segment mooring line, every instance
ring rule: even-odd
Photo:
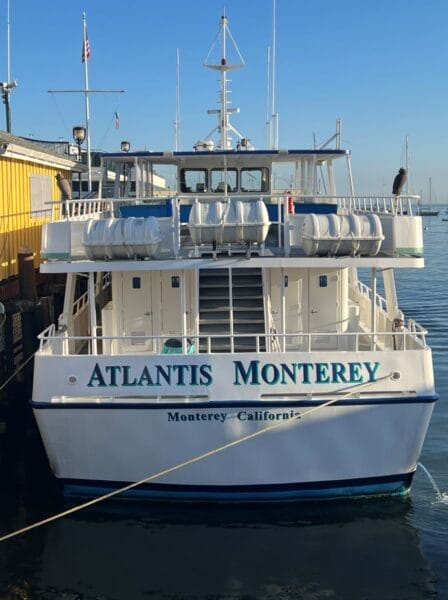
[[[0,393],[7,385],[22,369],[34,356],[34,352],[17,368],[14,372],[0,387]]]
[[[20,529],[0,537],[0,542],[7,540],[25,533],[29,531],[99,503],[135,488],[145,483],[149,482],[178,470],[187,466],[205,459],[234,446],[255,438],[268,432],[289,424],[313,413],[347,398],[361,389],[370,386],[386,379],[398,380],[400,376],[399,373],[393,371],[388,374],[374,381],[370,381],[362,384],[352,386],[349,392],[341,396],[331,399],[326,402],[294,416],[286,421],[282,421],[271,425],[233,441],[154,474],[98,497],[51,516]]]

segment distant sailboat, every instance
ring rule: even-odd
[[[417,213],[421,216],[438,216],[440,211],[432,209],[432,181],[430,176],[429,181],[429,205],[427,208],[423,207],[419,207],[419,213]]]

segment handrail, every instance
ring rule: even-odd
[[[362,295],[366,296],[369,301],[371,300],[372,290],[366,284],[359,280],[357,280],[356,285],[354,289]],[[387,303],[386,299],[382,296],[376,292],[376,304],[383,312],[387,313]]]
[[[379,338],[390,340],[390,350],[394,347],[393,340],[403,340],[403,351],[413,351],[405,341],[409,336],[422,347],[426,347],[425,337],[428,331],[411,319],[404,331],[378,332],[373,332],[361,330],[353,332],[315,332],[311,333],[301,332],[292,333],[234,334],[233,336],[226,334],[174,336],[185,346],[190,348],[189,353],[195,354],[200,353],[199,343],[206,342],[206,353],[218,354],[223,352],[212,350],[212,342],[220,339],[229,341],[233,340],[233,344],[229,344],[229,348],[233,348],[242,339],[250,339],[255,341],[256,352],[261,352],[262,341],[271,340],[275,346],[275,339],[279,344],[279,349],[275,351],[284,354],[300,351],[310,352],[317,350],[313,345],[313,341],[318,342],[322,336],[343,340],[354,340],[352,351],[360,351],[360,338],[375,339],[377,343]],[[68,336],[66,331],[55,332],[54,323],[38,335],[40,343],[39,351],[44,349],[53,342],[57,343],[57,347],[61,347],[60,341],[64,341],[64,349],[69,347],[65,342],[72,341],[81,341],[89,343],[120,342],[130,341],[138,342],[137,348],[142,348],[142,342],[155,343],[155,352],[147,351],[151,354],[164,354],[163,347],[168,338],[173,337],[168,335],[148,336],[125,335],[121,336]],[[286,341],[297,339],[303,340],[295,350],[291,344],[286,351]],[[143,352],[136,349],[135,354],[139,355]],[[112,352],[102,352],[109,356]],[[233,349],[230,353],[239,353]],[[65,351],[60,354],[71,354]],[[347,351],[347,347],[340,351]],[[270,344],[265,344],[268,349]],[[123,354],[129,354],[125,350]]]

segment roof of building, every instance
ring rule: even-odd
[[[10,157],[20,160],[35,162],[58,168],[61,168],[73,171],[85,171],[86,167],[82,164],[54,151],[50,150],[42,144],[36,143],[18,136],[13,135],[4,131],[0,130],[0,156]]]

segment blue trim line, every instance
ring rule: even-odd
[[[135,403],[115,402],[99,402],[89,401],[64,403],[28,401],[33,409],[78,409],[82,408],[89,409],[146,409],[150,410],[181,409],[190,410],[228,408],[262,408],[266,409],[285,408],[301,408],[318,406],[323,404],[329,400],[306,400],[290,401],[286,400],[272,401],[255,400],[251,401],[215,401],[211,400],[203,402],[187,403],[185,401],[164,403],[146,402],[142,396],[141,402],[137,399]],[[362,406],[408,404],[424,404],[435,403],[439,397],[437,393],[433,395],[395,398],[367,398],[363,400],[355,399],[347,399],[336,402],[333,406]]]
[[[326,500],[340,498],[353,498],[382,495],[406,495],[410,489],[414,472],[404,474],[369,478],[351,479],[347,480],[264,485],[212,486],[175,485],[150,483],[141,485],[137,488],[121,494],[125,498],[144,498],[157,500],[194,501],[244,501],[248,502],[302,500]],[[68,496],[98,496],[125,486],[131,482],[66,479],[61,479],[64,494]]]
[[[225,155],[229,156],[238,155],[248,156],[265,155],[278,156],[287,155],[321,155],[325,156],[332,155],[347,155],[350,151],[343,149],[331,149],[297,149],[277,150],[253,150],[249,151],[245,150],[228,150],[196,151],[182,151],[169,153],[145,151],[131,152],[123,155],[123,152],[105,153],[100,154],[101,157],[110,158],[137,157],[157,157],[172,158],[186,156],[216,156]]]

